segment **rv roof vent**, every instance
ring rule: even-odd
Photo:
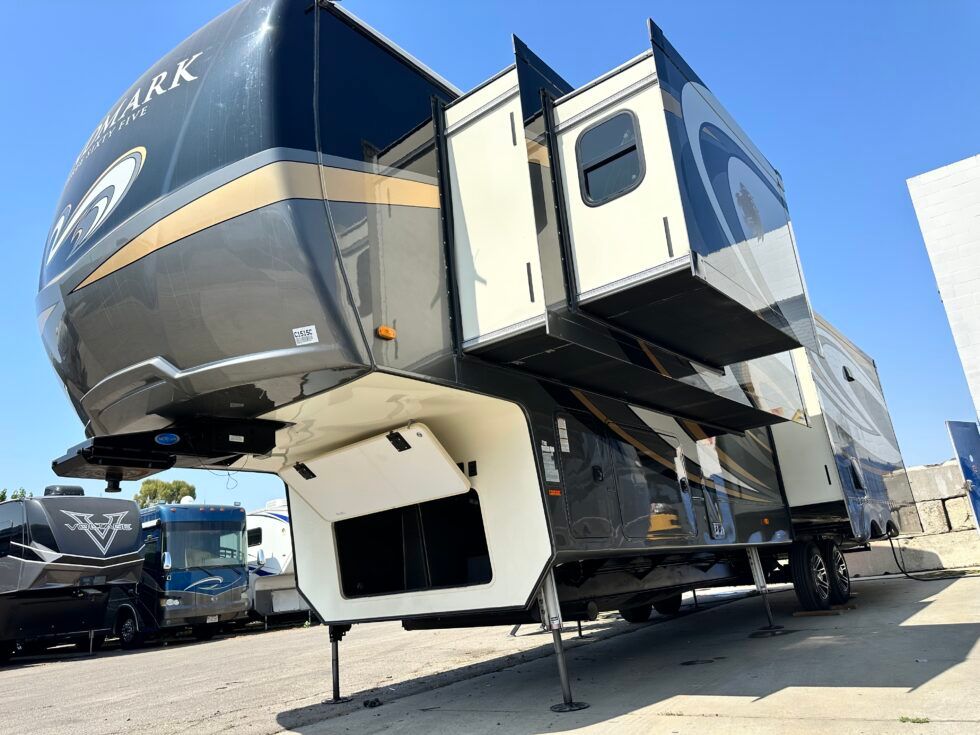
[[[179,504],[183,505],[187,505],[195,503],[195,498],[189,495],[185,495],[180,499]]]
[[[265,505],[265,509],[287,508],[287,502],[285,498],[279,498],[277,499],[269,500]]]
[[[59,485],[53,485],[51,486],[47,486],[44,491],[44,496],[84,496],[84,492],[83,488],[79,486]]]

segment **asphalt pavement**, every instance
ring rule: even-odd
[[[612,615],[584,625],[582,639],[572,629],[565,635],[574,696],[591,706],[577,713],[554,714],[548,706],[561,700],[549,636],[528,625],[512,638],[505,627],[405,632],[395,623],[356,626],[341,645],[341,686],[350,703],[326,704],[331,688],[328,631],[318,626],[240,634],[204,643],[177,643],[134,652],[106,651],[95,657],[66,653],[30,658],[0,671],[3,706],[0,731],[38,735],[74,733],[272,733],[286,731],[308,735],[343,733],[742,733],[977,733],[980,723],[980,576],[924,582],[894,578],[857,581],[852,608],[827,616],[794,616],[796,598],[786,588],[771,595],[774,612],[785,633],[775,637],[754,636],[765,620],[760,600],[743,590],[700,595],[707,608],[694,612],[689,599],[679,617],[630,626]]]

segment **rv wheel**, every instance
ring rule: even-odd
[[[630,623],[643,623],[649,621],[653,606],[649,604],[636,607],[620,609],[619,613],[624,620]]]
[[[679,612],[682,602],[682,593],[679,592],[674,595],[657,601],[652,604],[654,608],[660,615],[671,616],[675,615]]]
[[[129,650],[137,648],[142,645],[144,638],[143,634],[139,632],[135,618],[130,612],[121,613],[121,617],[117,625],[117,634],[122,648]]]
[[[798,542],[793,543],[790,552],[790,565],[793,583],[798,600],[803,608],[810,611],[830,609],[831,601],[831,582],[826,562],[817,545],[810,541]]]
[[[828,539],[821,544],[822,554],[827,567],[830,584],[830,598],[831,604],[844,604],[850,597],[850,579],[846,560],[838,544],[832,540]]]

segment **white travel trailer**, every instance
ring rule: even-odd
[[[268,621],[269,617],[309,613],[309,607],[298,591],[293,563],[292,533],[290,529],[288,505],[285,499],[277,499],[268,502],[263,509],[250,512],[246,516],[249,578],[249,609],[252,616]]]

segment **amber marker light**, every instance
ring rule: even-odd
[[[377,337],[384,340],[394,340],[397,335],[395,328],[386,325],[377,326],[376,333]]]
[[[767,517],[763,517],[762,520],[762,525],[766,526],[770,525],[770,519]]]

